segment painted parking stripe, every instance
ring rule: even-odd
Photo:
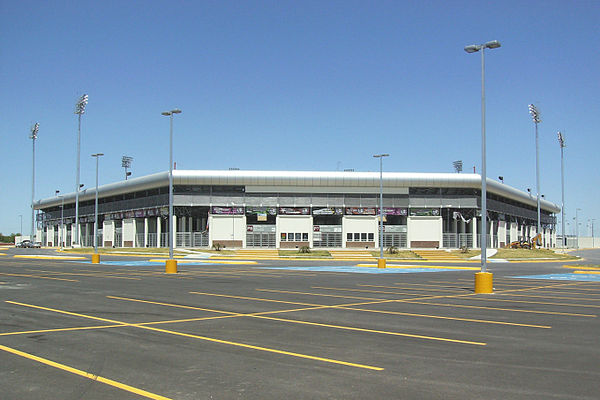
[[[367,274],[388,274],[411,273],[434,272],[448,272],[449,269],[416,267],[403,269],[401,268],[369,268],[353,266],[307,266],[305,267],[299,266],[293,267],[259,267],[262,269],[286,270],[293,271],[303,271],[326,272],[358,273]]]
[[[1,345],[0,346],[0,350],[46,365],[95,381],[102,383],[148,398],[156,400],[170,400],[169,398],[159,395],[137,388],[100,376],[56,362],[51,360],[36,356],[32,354],[23,352],[16,349]]]

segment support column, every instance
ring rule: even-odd
[[[144,237],[143,246],[144,248],[148,247],[148,219],[146,216],[144,219]]]
[[[172,218],[172,224],[173,226],[171,227],[172,231],[173,243],[173,248],[176,248],[177,246],[177,220],[178,220],[176,215],[173,215]]]
[[[477,221],[476,217],[473,217],[472,223],[473,227],[472,232],[473,237],[472,235],[473,248],[478,248],[477,241],[477,231],[478,233],[477,226]]]
[[[157,239],[157,247],[160,248],[161,246],[161,234],[162,236],[161,227],[161,217],[157,217]]]

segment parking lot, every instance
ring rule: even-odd
[[[489,265],[494,275],[494,295],[474,295],[473,278],[472,264],[447,266],[434,263],[380,271],[347,262],[309,261],[241,261],[237,263],[205,262],[179,263],[179,274],[164,275],[164,264],[133,257],[103,257],[103,264],[91,264],[89,257],[31,258],[27,256],[55,256],[47,251],[35,249],[9,249],[0,256],[0,376],[2,399],[228,399],[335,398],[470,399],[597,399],[600,376],[600,322],[600,272],[595,266],[580,264],[581,268],[565,268],[564,263],[506,263]]]

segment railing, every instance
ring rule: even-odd
[[[456,233],[443,233],[442,247],[445,248],[458,248],[458,234]]]
[[[137,233],[135,236],[135,246],[133,247],[144,247],[144,233]]]
[[[193,241],[192,246],[195,247],[208,247],[209,243],[209,237],[208,232],[194,232],[192,237]]]
[[[461,248],[465,247],[470,248],[474,247],[473,246],[473,235],[470,233],[459,233],[458,236],[458,247]]]
[[[157,247],[157,233],[149,233],[148,235],[147,242],[147,246],[150,247]]]
[[[177,232],[176,235],[176,247],[192,247],[192,233],[190,232]]]

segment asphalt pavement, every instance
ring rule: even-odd
[[[371,267],[356,267],[357,262],[250,260],[231,264],[201,260],[190,263],[179,262],[178,274],[164,274],[164,263],[150,262],[150,258],[102,256],[102,264],[91,264],[90,257],[40,258],[66,255],[43,249],[0,249],[0,398],[5,399],[407,399],[598,399],[600,376],[600,267],[600,251],[582,251],[582,262],[492,263],[488,270],[494,273],[494,295],[474,295],[473,278],[477,263],[398,263],[399,268],[380,271]]]

